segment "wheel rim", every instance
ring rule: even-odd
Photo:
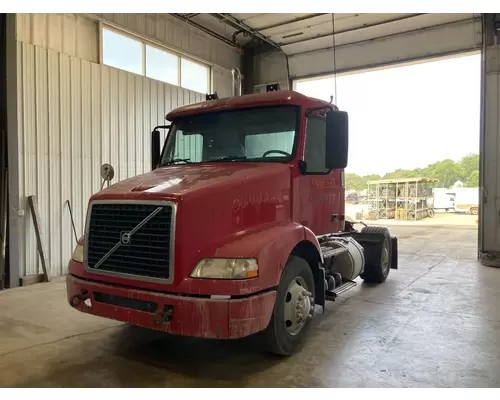
[[[290,335],[294,336],[300,333],[305,325],[308,319],[312,316],[313,304],[312,294],[310,292],[305,281],[302,277],[298,276],[292,280],[286,292],[284,302],[284,322],[286,330]]]
[[[387,239],[384,239],[384,240],[381,257],[381,263],[382,269],[385,274],[389,268],[390,257],[389,250],[389,243]]]

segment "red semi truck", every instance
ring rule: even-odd
[[[397,239],[384,227],[363,227],[360,231],[354,228],[355,222],[345,218],[344,173],[348,157],[348,116],[334,105],[293,91],[270,91],[221,99],[207,96],[207,101],[178,108],[166,116],[171,123],[162,151],[158,128],[152,134],[152,171],[114,184],[92,196],[89,201],[85,230],[70,260],[67,278],[67,295],[70,305],[80,311],[178,335],[219,339],[234,339],[257,334],[270,352],[282,355],[291,355],[306,338],[316,306],[324,310],[325,303],[356,285],[357,276],[371,283],[384,283],[390,270],[398,267]]]

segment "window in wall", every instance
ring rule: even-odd
[[[209,69],[205,66],[201,64],[182,58],[181,61],[181,87],[198,92],[203,93],[208,93],[209,89],[208,81]]]
[[[307,121],[306,138],[304,160],[307,165],[307,173],[324,173],[329,172],[325,164],[325,160],[326,152],[325,154],[326,142],[326,121],[324,118],[316,117],[309,117]]]
[[[130,72],[143,75],[143,45],[140,41],[134,40],[126,36],[118,34],[108,29],[103,29],[103,64]]]
[[[210,67],[201,63],[195,62],[171,52],[150,45],[143,41],[134,39],[104,27],[102,32],[103,64],[141,75],[194,91],[201,93],[210,93]]]
[[[156,48],[148,45],[146,45],[146,76],[158,80],[175,85],[179,86],[179,58],[178,56]]]

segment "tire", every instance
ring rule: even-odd
[[[283,356],[289,356],[295,352],[303,343],[310,327],[311,320],[314,313],[314,291],[315,287],[313,274],[308,262],[301,258],[294,256],[290,256],[284,270],[283,270],[277,292],[273,313],[268,327],[263,333],[263,339],[267,351],[276,355]],[[296,332],[299,327],[290,320],[286,320],[287,313],[290,316],[290,310],[295,309],[298,300],[297,291],[297,285],[302,286],[306,286],[305,290],[311,293],[311,297],[307,296],[303,297],[305,308],[311,307],[307,310],[303,309],[304,313],[309,312],[308,316],[305,317],[300,329]],[[295,322],[298,320],[294,318]]]
[[[478,215],[479,211],[478,207],[471,207],[470,210],[470,214],[473,215]]]
[[[362,229],[360,233],[370,233],[383,234],[385,238],[382,245],[383,246],[381,258],[377,263],[370,264],[366,264],[363,272],[360,276],[366,283],[384,283],[389,274],[392,261],[392,250],[390,233],[388,229],[384,227],[377,227],[369,226]]]
[[[433,218],[434,216],[434,211],[433,209],[429,209],[428,212],[428,216],[429,218]]]

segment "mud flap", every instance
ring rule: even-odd
[[[315,284],[315,305],[318,305],[322,307],[322,311],[324,314],[326,301],[325,284],[325,269],[320,266],[315,272],[314,276]]]
[[[398,242],[397,237],[391,237],[391,264],[390,268],[393,269],[398,269]]]

